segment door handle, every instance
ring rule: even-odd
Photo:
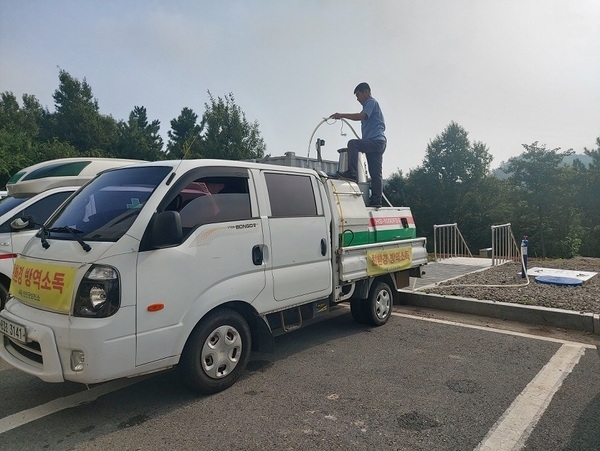
[[[325,256],[327,252],[327,246],[325,238],[322,238],[321,241],[321,252],[322,256]]]
[[[253,264],[258,266],[263,264],[263,253],[262,249],[260,245],[255,245],[252,249],[252,260]]]

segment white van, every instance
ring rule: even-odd
[[[141,162],[136,160],[104,158],[76,157],[45,161],[26,168],[13,175],[7,183],[7,195],[0,199],[0,310],[4,307],[12,275],[14,261],[27,242],[56,209],[59,205],[81,186],[86,183],[100,172],[107,169]],[[19,227],[15,228],[13,222],[20,218]]]
[[[352,315],[359,322],[379,326],[388,322],[399,289],[409,285],[409,276],[419,277],[427,261],[426,238],[417,238],[410,207],[367,208],[358,184],[333,178],[310,169],[208,159],[151,162],[105,171],[63,203],[34,238],[29,241],[16,261],[8,302],[0,314],[0,357],[15,367],[49,382],[72,381],[89,384],[161,370],[177,364],[186,383],[200,393],[214,393],[232,385],[244,370],[252,350],[272,350],[272,335],[293,331],[325,315],[340,302],[349,301]]]

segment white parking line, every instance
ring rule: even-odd
[[[27,410],[21,411],[6,417],[0,419],[0,434],[4,433],[15,428],[65,409],[75,407],[95,400],[99,397],[137,383],[144,379],[144,377],[129,379],[122,379],[105,383],[72,395],[56,399],[47,403]]]
[[[475,451],[488,451],[519,450],[523,448],[527,439],[548,406],[554,395],[560,388],[564,380],[578,362],[585,351],[584,346],[572,344],[564,344],[536,376],[517,397],[479,444]]]
[[[595,345],[583,343],[575,342],[568,340],[560,339],[552,337],[546,337],[538,335],[530,334],[484,326],[473,325],[454,321],[432,318],[423,317],[421,316],[402,313],[392,312],[392,315],[395,316],[424,321],[457,326],[462,327],[509,335],[517,336],[527,338],[564,344],[574,344],[583,348],[596,349]]]
[[[573,369],[587,349],[596,349],[595,345],[574,342],[566,340],[523,333],[433,318],[426,318],[402,313],[392,312],[394,316],[444,324],[533,339],[563,344],[556,353],[517,397],[479,444],[475,451],[515,451],[523,448],[527,439],[550,403],[554,395],[560,388],[564,380]]]

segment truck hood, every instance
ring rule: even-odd
[[[91,248],[87,253],[80,243],[74,240],[65,240],[47,239],[48,248],[44,248],[40,238],[36,236],[29,241],[25,247],[21,255],[26,258],[36,260],[81,265],[96,263],[100,263],[107,258],[125,253],[137,252],[139,245],[139,241],[129,235],[124,235],[119,241],[115,242],[85,241]]]

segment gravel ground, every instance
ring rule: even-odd
[[[593,272],[599,273],[580,286],[562,286],[537,283],[531,277],[529,284],[520,275],[521,267],[519,263],[508,263],[464,276],[447,282],[441,282],[438,287],[422,290],[425,292],[457,296],[483,300],[498,301],[563,309],[600,314],[600,258],[577,257],[572,259],[528,259],[528,268],[538,267]],[[459,286],[459,285],[480,285],[478,286]]]

